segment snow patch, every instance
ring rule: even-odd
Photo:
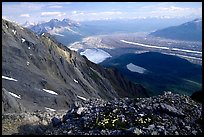
[[[126,64],[127,69],[133,72],[136,72],[142,74],[146,71],[147,71],[147,70],[139,66],[135,65],[131,63],[130,62],[127,66]]]
[[[162,53],[164,54],[177,56],[191,59],[201,60],[202,62],[202,58],[193,57],[191,56],[187,56],[178,54],[170,53]]]
[[[124,40],[119,40],[122,42],[129,44],[131,44],[144,47],[153,48],[161,49],[170,50],[170,48],[166,47],[158,46],[148,45],[139,43],[131,42]],[[180,51],[184,52],[195,53],[201,54],[203,53],[199,51],[189,50],[182,49],[176,48],[171,48],[171,50]]]
[[[42,33],[41,36],[44,36],[44,33]]]
[[[65,28],[67,29],[71,32],[78,34],[79,33],[75,31],[68,27]]]
[[[30,64],[27,60],[27,66]]]
[[[25,40],[24,38],[20,39],[22,40],[22,43],[26,41]]]
[[[78,49],[76,48],[74,48],[70,46],[68,48],[71,50],[78,51]]]
[[[91,49],[87,49],[79,54],[82,55],[83,55],[87,57],[88,59],[89,60],[97,64],[102,62],[106,59],[113,56],[111,56],[111,55],[103,50],[95,48]]]
[[[6,25],[7,30],[8,28],[8,26]]]
[[[75,78],[74,81],[75,83],[79,83],[78,82]]]
[[[143,44],[139,43],[131,42],[124,40],[119,40],[122,42],[129,44],[138,45],[139,46],[151,48],[165,49],[169,50],[167,49],[170,49],[168,47],[156,46]]]
[[[45,89],[42,90],[44,91],[51,94],[58,95],[57,93],[51,90]]]
[[[29,50],[32,48],[28,47]]]
[[[54,33],[51,35],[56,35],[64,37],[64,35],[58,33]]]
[[[4,79],[5,79],[13,81],[19,81],[13,78],[11,78],[4,76],[1,77]]]
[[[9,94],[17,98],[21,99],[21,95],[16,95],[15,93],[9,92],[8,91]]]
[[[14,34],[15,35],[16,34],[16,30],[12,30],[12,31]]]
[[[87,99],[78,95],[76,96],[81,99],[86,101]]]
[[[53,111],[53,112],[57,110],[51,108],[45,107],[45,109],[49,111]]]
[[[142,117],[145,115],[143,114],[137,114]]]
[[[180,49],[176,48],[172,48],[172,50],[179,51],[187,52],[191,53],[195,53],[202,54],[202,52],[190,50]]]

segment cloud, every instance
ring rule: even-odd
[[[98,20],[105,19],[107,20],[121,17],[124,13],[123,13],[119,11],[113,11],[97,12],[88,12],[76,11],[72,11],[72,15],[69,17],[73,18],[73,19],[78,21],[79,20]]]
[[[76,11],[72,11],[72,14],[76,14],[78,12]]]
[[[27,2],[23,2],[18,5],[16,5],[17,7],[15,8],[21,8],[25,9],[29,11],[37,10],[41,10],[46,7],[46,4],[42,3],[35,3]]]
[[[50,6],[47,8],[62,8],[63,6],[56,5],[54,6]]]
[[[50,2],[50,4],[51,4],[54,5],[52,4],[59,5],[68,5],[72,3],[73,2]]]
[[[160,13],[160,15],[167,15],[176,17],[177,16],[188,16],[193,14],[197,15],[201,14],[200,15],[202,14],[202,9],[198,8],[190,8],[178,7],[174,6],[171,6],[167,7],[157,7],[159,8],[152,11],[156,14]]]
[[[110,11],[112,12],[98,12],[88,13],[91,15],[103,16],[114,15],[119,15],[123,13],[118,11],[112,11],[114,12]]]
[[[180,11],[191,10],[191,8],[184,8],[173,6],[169,6],[171,7],[158,7],[158,10],[167,11]]]
[[[72,11],[72,13],[71,11],[72,15],[77,16],[81,15],[85,15],[86,14],[82,11]]]
[[[27,17],[27,18],[31,16],[28,14],[21,14],[20,17]]]
[[[66,13],[60,12],[41,12],[41,16],[56,16],[60,17],[66,15]]]
[[[173,5],[171,5],[176,3],[171,3],[167,2],[169,3],[162,3],[155,5],[144,6],[138,9],[135,13],[149,17],[149,16],[154,17],[170,18],[181,17],[188,17],[192,15],[198,16],[201,15],[202,17],[202,8],[185,7],[182,7]]]
[[[74,20],[95,20],[102,19],[133,18],[138,18],[138,19],[159,17],[166,18],[192,17],[202,17],[202,3],[194,4],[196,3],[187,3],[161,2],[145,3],[147,4],[141,3],[141,4],[136,2],[132,3],[126,3],[120,4],[116,2],[111,2],[107,5],[103,3],[102,5],[87,3],[88,4],[82,3],[60,2],[24,2],[8,3],[4,2],[6,3],[2,3],[2,16],[6,16],[21,23],[23,23],[27,20],[34,22],[49,20],[53,18],[62,19],[66,16]],[[112,5],[108,5],[112,3]]]

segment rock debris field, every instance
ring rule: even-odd
[[[202,119],[202,104],[194,101],[189,97],[184,95],[174,94],[170,92],[165,92],[165,94],[163,95],[154,96],[149,98],[137,98],[133,99],[127,98],[118,99],[107,101],[100,99],[92,98],[85,101],[79,102],[80,101],[75,102],[67,112],[68,113],[60,113],[61,115],[56,114],[60,112],[51,112],[56,115],[50,115],[41,115],[41,121],[38,126],[30,126],[31,130],[25,127],[20,130],[14,134],[33,134],[56,135],[129,135],[133,134],[138,135],[202,135],[202,127],[201,123]],[[27,119],[32,119],[39,116],[36,112],[35,115],[27,115]],[[42,123],[43,116],[47,118],[47,122],[45,119],[43,125]]]

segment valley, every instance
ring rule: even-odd
[[[67,46],[71,49],[77,51],[82,55],[84,55],[93,62],[98,63],[104,67],[107,68],[113,67],[118,69],[126,78],[136,83],[142,84],[148,91],[149,95],[155,95],[163,93],[164,90],[169,90],[173,92],[185,94],[189,95],[193,93],[193,92],[202,88],[201,82],[202,80],[201,66],[202,64],[202,42],[187,41],[175,40],[151,36],[146,33],[129,33],[123,34],[119,34],[107,35],[102,35],[87,37],[78,42],[75,42]],[[107,53],[109,56],[101,55],[92,51],[99,50]],[[104,61],[98,62],[93,59],[93,55],[95,58],[99,58]],[[87,49],[91,52],[87,55],[83,54]],[[184,75],[188,76],[187,80],[183,80]],[[138,60],[137,59],[140,55],[144,57]],[[190,66],[196,66],[194,70]],[[147,57],[145,56],[149,54],[152,57]],[[169,61],[173,63],[168,64]],[[187,63],[187,66],[183,65]],[[154,66],[150,66],[151,63]],[[163,71],[164,69],[169,71]],[[186,62],[184,64],[181,62]]]
[[[53,20],[29,27],[31,30],[40,35],[44,34],[48,34],[58,42],[63,44],[71,50],[75,51],[92,62],[100,65],[106,69],[111,68],[117,69],[123,76],[136,84],[142,84],[147,90],[150,96],[163,93],[163,91],[170,90],[177,93],[182,93],[189,95],[202,88],[201,80],[202,72],[201,74],[202,62],[202,42],[196,38],[200,38],[201,34],[200,30],[202,27],[202,19],[196,19],[170,27],[158,29],[154,24],[150,25],[151,30],[143,30],[144,27],[134,26],[134,25],[138,25],[142,22],[147,24],[146,20],[119,20],[78,22],[68,19],[59,20],[57,19],[51,19]],[[182,77],[184,74],[189,77],[186,80]],[[145,56],[137,61],[137,56]],[[158,20],[156,19],[151,19],[155,24]],[[161,24],[168,20],[162,19]],[[148,64],[152,64],[153,67],[150,66],[148,71]],[[192,65],[196,68],[193,73]],[[175,35],[178,37],[171,37],[171,35]],[[170,74],[163,73],[164,70]],[[183,73],[180,68],[184,68]],[[184,63],[188,64],[184,67]],[[179,80],[179,83],[175,82]]]
[[[167,39],[154,37],[147,35],[149,34],[139,33],[133,33],[131,34],[121,34],[105,35],[101,35],[94,37],[89,37],[85,38],[80,42],[76,42],[69,45],[70,50],[71,49],[80,50],[91,48],[98,48],[102,49],[107,52],[112,56],[115,57],[115,56],[119,56],[126,53],[141,53],[150,51],[155,52],[159,52],[165,54],[174,55],[188,60],[193,63],[202,65],[202,42],[183,41]]]

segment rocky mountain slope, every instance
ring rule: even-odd
[[[181,24],[182,25],[174,26],[170,27],[155,31],[155,32],[150,33],[150,35],[158,37],[160,37],[179,40],[196,41],[202,41],[202,19],[195,19],[195,20]]]
[[[67,113],[59,111],[49,113],[45,112],[43,113],[39,111],[31,113],[13,114],[9,114],[2,116],[3,134],[33,135],[202,135],[202,104],[194,101],[188,96],[176,94],[170,92],[166,92],[162,95],[145,98],[137,98],[133,99],[127,98],[115,99],[110,101],[106,101],[102,99],[92,98],[89,99],[80,103],[76,102],[67,112]]]
[[[69,108],[72,103],[77,100],[85,100],[91,97],[102,98],[106,100],[117,98],[121,96],[144,97],[148,96],[144,88],[140,85],[136,85],[126,80],[114,69],[105,70],[100,66],[89,61],[76,52],[69,49],[55,40],[48,34],[37,35],[30,30],[22,27],[14,23],[2,19],[2,91],[3,95],[2,100],[2,108],[3,112],[16,112],[40,110],[45,111],[54,111]]]
[[[66,134],[77,135],[138,135],[201,135],[202,133],[201,123],[202,119],[201,113],[202,109],[202,105],[191,100],[190,97],[177,94],[173,94],[170,92],[166,92],[160,96],[155,96],[148,98],[142,98],[132,99],[126,98],[120,99],[116,99],[108,102],[103,100],[93,99],[86,102],[86,100],[82,105],[75,106],[66,113],[63,117],[61,121],[57,121],[56,117],[53,118],[52,121],[54,128],[45,132],[45,134],[53,134],[57,135],[61,134],[66,135]]]

